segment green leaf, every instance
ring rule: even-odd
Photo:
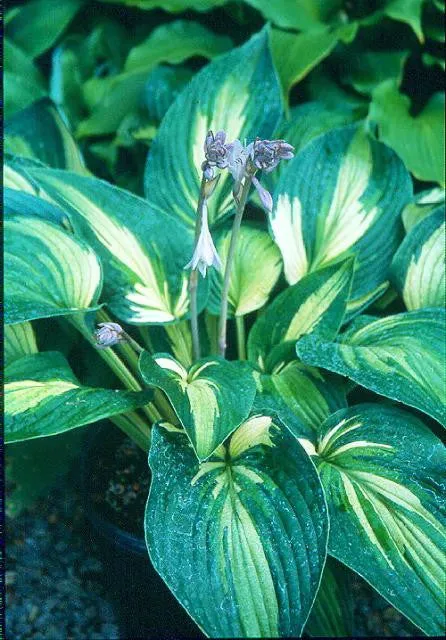
[[[32,175],[53,200],[68,212],[74,228],[95,250],[104,267],[105,288],[104,293],[111,311],[120,319],[132,324],[140,324],[172,322],[185,316],[188,310],[188,274],[184,267],[190,259],[193,249],[193,238],[188,229],[178,221],[160,211],[141,198],[98,179],[80,176],[69,172],[38,169],[32,171]],[[199,302],[200,310],[205,303],[207,280],[201,280]]]
[[[189,614],[208,636],[233,638],[258,637],[300,637],[318,587],[324,562],[328,527],[325,502],[318,478],[310,459],[291,435],[268,416],[258,415],[248,420],[234,433],[228,446],[219,448],[212,460],[199,464],[183,433],[168,426],[154,428],[149,459],[152,481],[145,517],[146,542],[153,565]]]
[[[293,85],[300,81],[317,65],[330,54],[338,42],[339,38],[336,30],[326,27],[297,34],[275,29],[271,30],[271,45],[274,62],[280,79],[285,100],[287,100],[289,92]]]
[[[83,0],[40,0],[32,0],[21,6],[8,23],[5,30],[8,37],[27,54],[34,58],[39,56],[51,47],[63,32],[83,4]]]
[[[348,310],[352,314],[367,305],[387,287],[387,271],[400,239],[401,231],[400,212],[412,195],[411,180],[403,165],[391,150],[367,136],[361,126],[352,125],[332,131],[313,140],[290,162],[281,177],[275,191],[271,225],[274,238],[282,253],[286,278],[290,284],[295,284],[307,274],[341,257],[356,256],[355,270]]]
[[[150,402],[152,395],[150,391],[135,392],[105,389],[97,389],[80,385],[64,356],[58,352],[43,352],[23,357],[10,365],[5,372],[6,383],[5,388],[5,435],[6,443],[59,434],[113,415],[122,413],[141,407]]]
[[[3,81],[5,89],[5,101],[4,114],[5,118],[9,118],[18,112],[27,107],[35,101],[44,97],[46,93],[44,89],[32,79],[32,75],[28,76],[13,72],[5,71],[3,77]]]
[[[54,168],[66,169],[82,173],[87,173],[82,156],[67,127],[54,104],[48,99],[43,99],[17,114],[8,120],[5,126],[5,148],[6,152],[28,158],[39,160],[43,163]]]
[[[253,404],[256,391],[256,386],[251,368],[247,363],[237,362],[230,362],[218,357],[201,359],[187,370],[169,354],[159,354],[153,357],[146,351],[140,356],[140,370],[146,384],[162,389],[166,393],[188,436],[199,459],[203,460],[209,457],[226,438],[249,414]]]
[[[280,275],[282,267],[280,252],[267,232],[252,226],[242,225],[231,272],[229,294],[229,315],[243,316],[264,306]],[[232,232],[228,230],[217,240],[216,247],[222,263],[222,272],[211,271],[211,293],[207,309],[213,314],[218,315],[220,311],[221,292],[223,279]]]
[[[330,415],[339,409],[347,406],[346,395],[346,389],[334,381],[332,376],[294,360],[286,364],[280,363],[271,374],[261,374],[258,383],[258,390],[255,402],[255,408],[274,411],[286,425],[307,451],[314,444],[318,430],[322,422]]]
[[[342,0],[299,0],[299,2],[290,2],[290,0],[275,0],[272,2],[269,0],[244,0],[249,4],[259,10],[264,15],[265,19],[269,20],[281,27],[301,30],[305,31],[319,27],[324,23],[336,18],[342,7]]]
[[[262,370],[269,372],[281,361],[283,365],[284,355],[289,353],[294,357],[294,344],[300,337],[314,331],[323,336],[328,340],[335,337],[343,320],[349,295],[353,272],[353,259],[348,259],[340,263],[318,270],[302,279],[299,283],[286,289],[280,293],[256,321],[248,336],[248,358]]]
[[[425,190],[415,195],[413,201],[408,204],[403,211],[402,218],[405,229],[407,233],[420,221],[430,214],[441,205],[444,207],[445,203],[445,189],[437,187],[436,188]]]
[[[305,363],[321,367],[348,377],[363,386],[377,393],[414,407],[431,416],[443,424],[446,423],[444,391],[444,375],[445,369],[444,340],[445,318],[444,309],[425,309],[395,315],[376,320],[362,317],[334,342],[325,341],[316,334],[305,336],[299,341],[296,348],[299,356]]]
[[[425,0],[388,0],[384,9],[384,14],[393,19],[408,24],[412,29],[421,43],[424,43],[424,36],[421,24],[422,8]]]
[[[347,49],[345,55],[345,62],[346,66],[345,71],[342,75],[342,81],[352,85],[355,90],[366,95],[371,95],[378,84],[390,78],[395,78],[398,84],[402,81],[403,69],[410,52],[408,50],[394,51],[371,51],[359,52]]]
[[[415,225],[406,237],[397,252],[392,263],[391,279],[395,287],[400,293],[408,310],[412,310],[427,307],[445,307],[445,232],[444,207],[439,207],[435,211]]]
[[[103,2],[116,4],[116,2],[130,6],[134,6],[143,9],[147,10],[159,8],[174,13],[185,11],[189,9],[200,11],[206,11],[225,4],[229,0],[100,0]]]
[[[216,35],[199,23],[188,20],[179,20],[161,26],[153,30],[150,36],[139,45],[134,47],[130,51],[125,64],[124,72],[146,71],[162,60],[171,64],[178,64],[193,56],[199,56],[210,59],[217,55],[226,51],[231,48],[232,42],[229,37]]]
[[[158,65],[149,75],[145,86],[144,97],[144,103],[148,113],[149,118],[153,119],[157,122],[161,122],[168,109],[185,86],[191,79],[194,74],[191,70],[186,67],[171,67],[163,65]],[[132,134],[136,137],[137,133]]]
[[[45,91],[45,80],[41,72],[30,57],[19,47],[8,38],[4,38],[4,70],[5,72],[14,74],[24,79],[31,84],[33,84],[41,89],[43,94]],[[16,90],[15,86],[4,86],[5,90],[13,97]]]
[[[439,182],[443,187],[445,183],[445,166],[444,161],[445,153],[444,140],[445,136],[444,119],[445,100],[443,93],[435,93],[421,112],[413,117],[410,112],[411,104],[409,97],[400,93],[395,80],[389,80],[379,85],[373,93],[368,119],[370,126],[377,126],[379,139],[392,148],[401,158],[409,170],[420,180]]]
[[[5,321],[12,324],[29,320],[82,312],[96,307],[102,284],[101,265],[92,249],[77,239],[61,230],[58,226],[44,220],[23,215],[5,221]]]
[[[282,107],[279,87],[268,45],[268,32],[265,28],[241,47],[219,57],[194,76],[193,80],[178,97],[165,116],[148,158],[145,176],[145,190],[147,198],[157,207],[191,226],[195,221],[204,156],[203,146],[208,130],[225,130],[230,141],[235,138],[252,140],[256,137],[270,138],[280,116]],[[209,218],[212,223],[230,211],[233,203],[228,172],[223,172],[214,193],[208,202]]]
[[[161,62],[176,64],[195,56],[211,58],[229,49],[232,43],[228,37],[216,35],[198,23],[182,20],[156,27],[145,41],[130,50],[123,72],[113,77],[91,79],[92,87],[89,92],[93,94],[95,102],[91,116],[79,124],[77,136],[101,135],[115,132],[126,114],[138,108],[149,73]]]
[[[330,417],[322,426],[315,459],[326,494],[330,516],[329,553],[361,575],[395,607],[428,635],[442,635],[444,628],[444,560],[446,552],[445,519],[442,510],[444,503],[444,470],[446,463],[445,449],[441,442],[414,416],[396,408],[369,404],[342,410]]]
[[[329,110],[348,109],[357,111],[360,117],[367,115],[368,109],[368,100],[363,96],[345,86],[341,86],[327,65],[318,65],[309,75],[306,83],[306,87],[309,100],[323,103]]]
[[[24,322],[13,325],[5,325],[4,329],[5,333],[4,352],[4,358],[6,367],[14,362],[24,356],[33,354],[38,352],[38,349],[34,332],[31,322]]]
[[[331,557],[327,557],[318,593],[304,631],[312,636],[333,638],[338,637],[353,637],[353,612],[354,606],[352,590],[352,573],[343,565]]]

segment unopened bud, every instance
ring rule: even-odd
[[[119,324],[112,322],[108,322],[104,323],[100,323],[98,328],[95,333],[95,336],[97,344],[97,348],[102,349],[110,347],[115,345],[123,340],[123,328]]]

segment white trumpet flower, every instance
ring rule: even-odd
[[[208,225],[208,212],[206,202],[204,202],[202,208],[201,226],[199,235],[191,261],[183,268],[193,270],[198,269],[203,277],[206,277],[206,272],[208,267],[213,267],[219,270],[221,270],[222,265],[213,241]]]

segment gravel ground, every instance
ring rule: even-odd
[[[355,601],[354,634],[355,637],[419,637],[422,635],[421,631],[414,626],[377,593],[369,587],[367,583],[358,577],[353,584],[352,589]]]
[[[95,553],[94,544],[87,544],[83,532],[85,525],[77,494],[71,491],[67,482],[65,486],[51,492],[45,500],[39,500],[32,509],[6,522],[6,637],[10,640],[111,640],[120,638],[119,630],[112,607],[101,583],[103,568]]]
[[[105,573],[97,551],[88,534],[88,525],[83,514],[79,495],[72,481],[68,478],[63,484],[49,494],[45,500],[39,500],[32,509],[6,522],[6,637],[10,640],[104,640],[125,639],[119,631],[119,623],[111,603],[113,599],[106,587]],[[356,606],[354,637],[417,637],[421,633],[382,598],[370,589],[366,583],[358,578],[353,587]]]

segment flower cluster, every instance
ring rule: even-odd
[[[200,232],[196,242],[194,253],[192,258],[185,268],[198,269],[205,278],[207,267],[213,266],[217,269],[221,269],[221,262],[219,258],[209,230],[206,200],[215,187],[206,189],[206,183],[216,181],[215,168],[228,170],[234,180],[233,191],[234,196],[237,201],[243,181],[249,178],[256,189],[263,207],[269,214],[272,210],[272,196],[260,183],[255,174],[259,169],[269,174],[281,161],[293,158],[294,147],[283,140],[262,140],[258,138],[252,143],[245,146],[237,139],[230,143],[226,143],[226,133],[222,130],[215,133],[209,130],[204,143],[205,160],[201,166],[205,183],[200,221],[198,221]]]

